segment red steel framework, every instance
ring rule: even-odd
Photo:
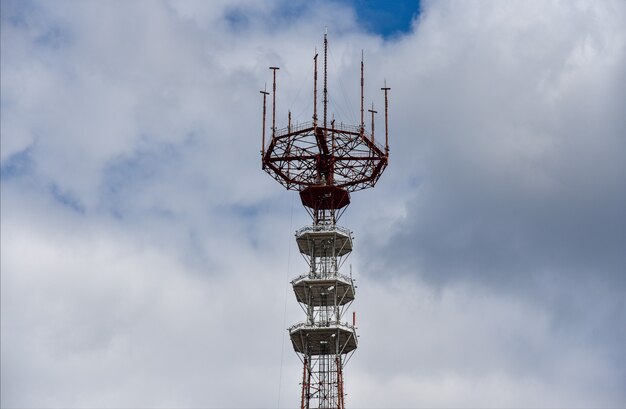
[[[312,225],[303,227],[296,232],[296,239],[300,252],[308,262],[309,270],[291,282],[298,302],[306,314],[306,320],[289,328],[291,341],[303,364],[301,408],[345,408],[345,397],[343,377],[345,365],[358,346],[354,313],[352,323],[341,321],[354,299],[355,289],[353,278],[339,272],[352,249],[352,232],[336,224],[350,202],[350,193],[374,186],[387,166],[389,157],[388,128],[388,86],[383,87],[385,102],[385,134],[384,147],[374,139],[374,105],[368,112],[372,113],[371,133],[366,131],[364,121],[364,64],[362,55],[360,76],[361,96],[361,125],[348,125],[332,120],[328,122],[328,74],[327,65],[328,41],[325,33],[324,42],[323,118],[322,125],[318,123],[317,109],[318,53],[314,55],[313,106],[312,121],[292,126],[290,113],[287,128],[276,129],[276,74],[280,67],[270,67],[273,74],[271,139],[266,144],[266,109],[268,92],[263,90],[262,163],[262,168],[287,189],[298,191],[303,205],[312,218]]]

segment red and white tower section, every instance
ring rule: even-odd
[[[276,129],[276,78],[279,67],[270,67],[273,75],[271,132],[266,141],[266,109],[269,92],[263,91],[262,168],[287,189],[298,191],[303,205],[312,219],[312,224],[301,228],[295,233],[298,249],[308,262],[308,271],[291,281],[297,301],[305,313],[305,320],[288,328],[293,347],[303,363],[301,398],[301,408],[345,408],[344,367],[358,346],[354,315],[349,320],[344,317],[355,297],[355,287],[351,272],[345,274],[345,262],[353,248],[353,239],[351,231],[336,224],[350,202],[352,192],[374,186],[387,166],[389,155],[387,112],[389,87],[383,86],[385,105],[385,126],[384,145],[374,138],[374,109],[368,110],[372,115],[370,130],[366,130],[363,104],[364,68],[362,59],[360,72],[361,98],[361,124],[349,125],[328,120],[327,39],[325,34],[324,40],[322,104],[323,110],[321,122],[317,113],[318,75],[318,55],[314,55],[313,104],[312,121],[292,126],[290,115],[287,127]]]

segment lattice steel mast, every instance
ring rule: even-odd
[[[272,125],[272,137],[267,146],[265,140],[266,91],[261,91],[263,97],[262,168],[287,189],[299,191],[302,203],[312,218],[312,225],[303,227],[296,232],[296,243],[310,266],[308,271],[292,281],[295,296],[306,315],[306,320],[289,328],[291,341],[303,364],[301,399],[301,409],[320,408],[345,409],[343,370],[348,359],[357,347],[357,339],[354,314],[351,324],[343,319],[345,313],[355,298],[355,287],[351,272],[348,276],[339,272],[352,249],[352,233],[336,224],[350,202],[350,192],[374,186],[387,166],[389,156],[387,114],[389,88],[385,85],[385,147],[378,145],[374,139],[374,111],[372,106],[372,134],[367,133],[364,126],[363,103],[364,65],[361,57],[361,125],[336,124],[334,119],[328,125],[327,116],[328,94],[327,71],[328,39],[324,34],[323,126],[318,126],[317,109],[317,73],[318,53],[314,57],[314,103],[312,122],[292,126],[290,114],[287,128],[277,130],[275,123],[276,99],[276,72],[279,68],[273,66]]]

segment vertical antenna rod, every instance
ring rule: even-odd
[[[324,36],[324,86],[323,90],[324,98],[323,102],[324,106],[323,118],[324,124],[324,135],[326,138],[327,130],[326,131],[327,124],[327,68],[327,51],[328,47],[327,34],[327,29]]]
[[[291,133],[291,110],[289,110],[288,113],[288,133]],[[287,165],[287,176],[290,177],[291,173],[291,161],[289,161]],[[288,144],[287,147],[287,156],[290,156],[291,150],[291,144]],[[289,187],[289,182],[288,185]]]
[[[361,68],[361,76],[360,80],[361,92],[361,131],[363,134],[364,128],[364,66],[363,51],[362,49]]]
[[[272,122],[272,138],[274,138],[276,129],[275,124],[275,118],[276,106],[275,102],[276,98],[276,70],[280,69],[278,67],[269,67],[273,72],[273,104],[272,108],[273,112],[272,113],[273,117]]]
[[[336,145],[335,134],[335,123],[334,112],[332,117],[331,124],[331,137],[332,141],[331,150],[330,173],[329,171],[330,180],[330,184],[334,184],[334,172]]]
[[[374,105],[372,102],[372,109],[369,109],[368,112],[371,112],[372,116],[371,129],[371,142],[374,143],[374,114],[378,112],[374,110]]]
[[[384,86],[384,87],[380,89],[383,90],[385,95],[385,142],[386,156],[388,157],[389,153],[388,132],[388,92],[391,88],[387,87],[385,79]]]
[[[269,93],[266,90],[266,86],[264,91],[260,91],[261,94],[263,94],[263,106],[262,133],[262,146],[261,153],[263,157],[265,153],[265,143],[266,121],[266,98]],[[263,168],[265,167],[263,161]]]
[[[318,55],[317,50],[315,50],[314,63],[314,110],[313,119],[314,127],[318,126],[317,125],[317,76],[318,78],[317,67],[318,67],[317,62]]]

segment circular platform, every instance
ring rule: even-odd
[[[292,281],[292,285],[298,302],[312,306],[325,306],[344,305],[351,302],[355,299],[355,292],[353,283],[351,278],[337,274],[334,278],[316,278],[306,274]]]
[[[263,169],[288,189],[300,191],[312,186],[332,186],[351,192],[374,186],[387,166],[388,157],[385,149],[372,139],[370,134],[359,126],[332,123],[326,128],[310,122],[290,126],[276,131],[262,156]]]
[[[344,324],[339,324],[335,323],[326,326],[298,324],[289,330],[292,343],[295,351],[300,353],[314,355],[322,355],[345,354],[351,352],[357,348],[357,336],[354,327]]]
[[[352,238],[350,230],[334,225],[315,225],[303,227],[296,232],[296,242],[301,253],[311,257],[340,257],[352,252]]]

